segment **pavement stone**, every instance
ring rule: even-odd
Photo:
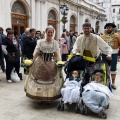
[[[57,111],[56,107],[59,101],[59,100],[54,101],[50,106],[48,106],[45,104],[41,105],[39,101],[30,99],[26,97],[24,90],[24,84],[26,76],[27,75],[23,75],[23,81],[22,81],[18,83],[7,83],[6,79],[5,78],[5,74],[0,71],[0,80],[1,78],[0,85],[0,120],[102,120],[98,115],[94,114],[87,116],[79,114],[76,114],[75,111],[70,109],[66,108],[64,112],[60,111]],[[118,62],[118,71],[116,80],[117,90],[113,91],[113,96],[110,103],[110,107],[107,111],[108,118],[106,119],[109,120],[120,120],[120,80],[119,81],[120,75],[120,62]],[[23,74],[23,70],[21,67],[21,71]]]

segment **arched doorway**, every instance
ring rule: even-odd
[[[96,21],[95,29],[95,33],[98,33],[99,31],[99,26],[100,28],[99,21]]]
[[[76,20],[74,16],[72,15],[70,19],[70,31],[75,32],[76,28]]]
[[[56,27],[56,15],[54,10],[50,10],[48,16],[48,25],[50,25],[54,27],[56,31],[57,28]]]
[[[18,1],[17,1],[13,3],[11,11],[11,18],[12,24],[12,28],[14,32],[15,36],[20,36],[24,31],[27,26],[28,26],[27,15],[26,9],[24,5],[22,5],[24,4]]]

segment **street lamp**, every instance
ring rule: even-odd
[[[64,3],[63,5],[60,5],[60,9],[61,13],[63,16],[61,20],[61,21],[64,25],[64,29],[65,29],[65,25],[67,22],[67,15],[69,10],[68,6]]]

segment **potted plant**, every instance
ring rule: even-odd
[[[64,18],[64,16],[61,20],[62,23],[64,24],[68,22],[67,18]]]

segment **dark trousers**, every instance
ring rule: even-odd
[[[33,55],[27,55],[25,56],[29,59],[33,59]]]
[[[20,65],[20,61],[14,63],[10,62],[6,59],[6,79],[9,80],[11,79],[11,73],[14,67],[15,68],[15,72],[16,71],[19,77]]]
[[[110,67],[111,72],[112,71],[116,71],[117,69],[117,58],[118,54],[116,53],[117,54],[112,54],[112,60],[107,60],[106,56],[108,55],[102,54],[102,60],[106,62]]]
[[[1,66],[2,71],[4,69],[5,69],[4,56],[3,51],[0,56]]]
[[[66,61],[67,59],[67,55],[69,54],[62,54],[62,61]]]

